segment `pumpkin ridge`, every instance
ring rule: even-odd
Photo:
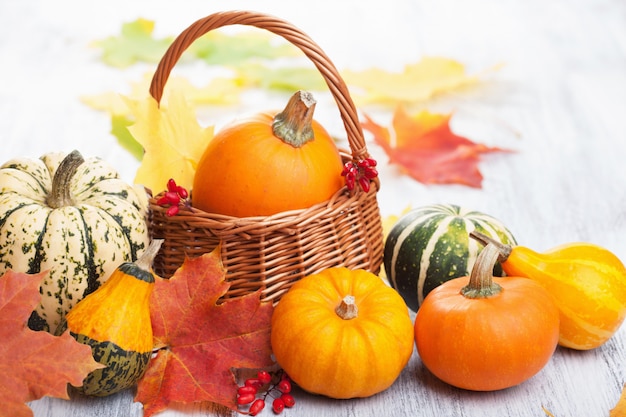
[[[48,194],[49,190],[45,183],[42,182],[40,178],[32,174],[30,170],[31,166],[27,163],[22,165],[17,163],[12,164],[4,165],[0,168],[1,169],[9,168],[26,175],[34,180],[34,181],[39,187],[39,192],[44,196]],[[32,167],[36,170],[40,170],[48,175],[50,175],[49,171],[43,162],[39,160],[35,161],[32,161],[36,167]]]
[[[124,236],[129,249],[130,249],[131,261],[134,261],[138,259],[140,251],[146,248],[145,243],[137,243],[132,237],[132,230],[122,222],[123,216],[119,214],[114,214],[107,210],[94,205],[102,214],[105,214],[113,220],[119,227],[119,229]]]
[[[5,224],[7,219],[11,217],[14,213],[22,209],[22,208],[35,205],[36,207],[37,203],[36,202],[28,203],[24,202],[22,203],[21,203],[16,207],[8,210],[3,213],[7,214],[2,217],[0,217],[0,228],[2,228]]]
[[[29,268],[27,272],[29,274],[33,274],[41,272],[41,264],[45,258],[45,253],[43,247],[43,241],[48,228],[51,211],[48,211],[45,222],[43,222],[43,227],[38,236],[36,241],[34,245],[35,251],[34,256],[28,261]]]
[[[86,221],[84,215],[84,207],[76,207],[83,225],[83,229],[85,232],[85,244],[87,251],[87,255],[83,250],[84,258],[84,265],[87,271],[87,285],[83,293],[83,297],[93,292],[100,286],[100,282],[98,280],[100,274],[98,273],[96,265],[94,261],[95,254],[93,241],[94,237],[92,233],[92,228]]]

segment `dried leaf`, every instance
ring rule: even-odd
[[[145,375],[139,383],[135,400],[144,404],[144,417],[148,417],[165,409],[172,403],[212,402],[237,410],[236,395],[237,385],[232,368],[262,368],[271,366],[270,323],[273,308],[271,303],[261,303],[259,292],[217,303],[230,286],[224,281],[225,273],[217,249],[212,252],[186,261],[169,280],[157,279],[151,301],[152,321],[157,354],[151,361]]]
[[[79,343],[67,332],[58,337],[46,332],[30,330],[27,325],[28,318],[40,301],[39,287],[43,278],[47,273],[27,274],[9,271],[0,278],[0,360],[0,398],[4,415],[15,417],[28,417],[33,415],[32,411],[25,403],[46,396],[68,399],[67,384],[80,386],[87,375],[94,370],[103,367],[93,359],[90,347]]]
[[[341,72],[347,83],[354,91],[354,99],[361,104],[369,104],[373,103],[397,105],[399,102],[405,104],[426,100],[437,94],[474,84],[479,81],[479,75],[466,75],[464,65],[452,59],[437,57],[425,57],[421,61],[405,66],[403,72],[396,73],[377,68],[372,68],[357,72],[348,70]]]
[[[192,188],[194,176],[198,162],[207,145],[213,136],[213,126],[204,128],[199,125],[195,111],[191,105],[184,99],[180,91],[171,88],[167,104],[163,104],[159,107],[155,99],[150,96],[143,100],[128,100],[127,103],[136,122],[128,128],[133,137],[144,148],[144,155],[135,177],[135,183],[145,186],[156,192],[161,190],[170,178],[175,178],[178,184],[188,189]]]
[[[508,150],[475,143],[464,137],[454,134],[451,130],[449,124],[451,115],[434,114],[427,111],[423,111],[413,116],[408,115],[402,107],[398,107],[394,114],[391,128],[386,128],[376,123],[366,115],[362,127],[373,134],[375,142],[381,146],[387,154],[391,163],[397,164],[404,171],[416,180],[426,184],[461,184],[477,188],[481,188],[483,176],[477,167],[482,154],[494,152],[504,152]]]

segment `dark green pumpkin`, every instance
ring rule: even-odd
[[[516,245],[515,237],[500,221],[486,214],[450,204],[437,204],[414,209],[402,216],[394,225],[386,238],[383,258],[385,271],[390,284],[404,299],[411,310],[417,311],[423,300],[432,289],[451,279],[469,275],[479,253],[482,249],[482,245],[469,237],[471,231],[476,230],[506,244]],[[502,269],[498,262],[494,269],[494,276],[503,276]]]

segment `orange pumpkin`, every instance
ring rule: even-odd
[[[273,352],[277,361],[295,383],[306,391],[340,399],[370,396],[389,388],[407,364],[413,352],[413,327],[408,308],[397,292],[385,284],[378,276],[362,269],[352,270],[342,267],[333,267],[297,281],[281,299],[273,313],[271,327],[271,341]]]
[[[193,206],[207,212],[237,217],[266,216],[289,210],[304,209],[327,200],[343,186],[341,157],[333,140],[321,125],[313,119],[315,102],[310,93],[298,92],[292,97],[284,110],[278,114],[260,113],[226,127],[213,138],[200,159],[194,179],[192,202]]]
[[[493,267],[499,255],[499,249],[492,244],[488,244],[479,255],[469,277],[457,278],[446,282],[429,293],[417,313],[415,321],[415,337],[418,353],[426,368],[443,381],[459,388],[478,391],[489,391],[502,389],[518,385],[540,371],[547,363],[556,349],[559,337],[559,312],[551,295],[540,285],[531,280],[521,277],[492,278]]]

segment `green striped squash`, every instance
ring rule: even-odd
[[[135,260],[147,247],[149,240],[146,218],[147,196],[119,178],[115,170],[99,158],[84,160],[78,151],[68,154],[51,152],[38,159],[17,158],[0,165],[0,276],[10,269],[17,272],[34,273],[50,270],[40,287],[42,299],[28,322],[32,329],[55,332],[67,312],[80,300],[100,286],[122,262]]]
[[[451,279],[469,275],[482,245],[469,237],[471,231],[476,230],[505,244],[517,245],[514,236],[500,221],[486,214],[450,204],[436,204],[411,210],[400,218],[391,229],[385,241],[383,262],[386,274],[391,286],[399,292],[411,310],[417,311],[427,294],[442,283]],[[497,263],[494,269],[494,276],[503,276],[502,267]]]

